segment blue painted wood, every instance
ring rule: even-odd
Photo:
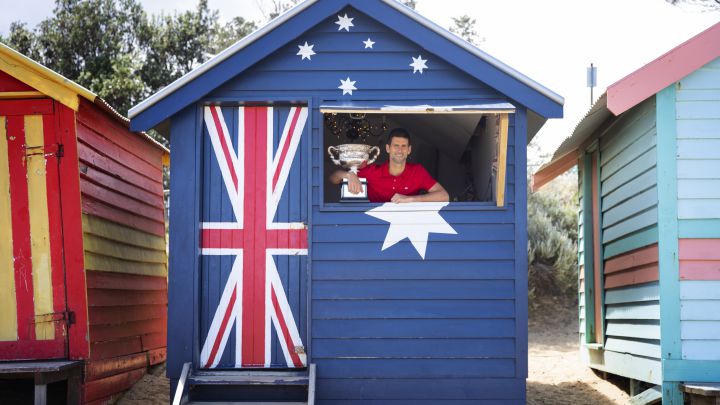
[[[354,225],[353,232],[348,234],[347,230],[336,226],[316,226],[312,235],[313,242],[333,242],[338,240],[342,240],[346,242],[373,242],[378,240],[377,235],[378,226],[374,224]],[[472,242],[497,241],[513,241],[515,236],[513,224],[484,224],[480,225],[464,224],[453,224],[454,229],[457,233],[469,235],[463,240]]]
[[[413,378],[467,378],[478,377],[501,378],[513,378],[515,373],[513,359],[454,359],[450,362],[446,359],[319,359],[317,363],[318,378],[394,378],[398,379]]]
[[[445,400],[439,401],[434,399],[430,400],[421,400],[417,399],[409,400],[395,400],[389,401],[385,399],[379,400],[321,400],[319,399],[315,402],[321,405],[379,405],[390,404],[394,405],[439,404],[437,403],[456,405],[524,405],[526,402],[524,398],[523,399],[501,400],[496,399],[486,400],[480,400],[476,399],[468,400]]]
[[[651,208],[631,217],[622,222],[604,229],[603,236],[603,243],[613,242],[622,237],[627,236],[636,232],[656,225],[658,221],[658,210],[655,206]]]
[[[528,375],[528,321],[528,280],[527,225],[527,175],[522,169],[514,173],[515,179],[515,187],[520,191],[514,197],[515,203],[520,209],[516,210],[515,225],[515,266],[516,270],[515,291],[516,296],[515,307],[516,315],[515,319],[516,359],[516,377],[524,382]],[[515,145],[525,145],[527,141],[527,114],[525,109],[519,108],[513,118],[515,130],[512,137]],[[514,148],[515,156],[512,163],[522,168],[527,167],[527,151],[519,147]]]
[[[394,30],[422,45],[426,52],[436,55],[441,59],[449,61],[460,70],[465,72],[479,81],[493,84],[494,88],[547,117],[559,117],[562,113],[562,107],[519,81],[498,70],[483,60],[473,55],[434,32],[420,25],[415,21],[384,3],[376,0],[368,1],[349,0],[345,2],[318,2],[306,8],[301,14],[277,27],[242,50],[236,53],[136,116],[132,121],[133,129],[148,129],[163,120],[158,117],[168,117],[218,87],[229,78],[234,77],[248,69],[288,44],[288,38],[297,38],[318,24],[334,27],[335,16],[346,3],[355,8],[342,11],[360,15],[356,10],[371,16],[381,24]],[[340,36],[341,32],[329,30],[325,36]],[[364,18],[358,16],[358,23]],[[298,45],[294,41],[289,46]]]
[[[660,324],[656,321],[633,320],[628,322],[608,321],[606,334],[609,336],[617,336],[633,338],[660,340]]]
[[[714,321],[688,321],[680,322],[680,331],[682,339],[691,340],[720,340],[720,327],[718,327],[718,323]]]
[[[439,358],[449,359],[460,358],[511,358],[515,356],[515,346],[513,339],[501,338],[456,339],[448,338],[400,339],[384,339],[381,344],[375,339],[361,339],[315,338],[314,343],[315,348],[314,358],[318,359],[323,358]]]
[[[387,262],[379,261],[365,261],[360,268],[356,266],[348,266],[347,262],[336,260],[317,261],[313,266],[313,275],[315,280],[405,280],[409,279],[428,280],[491,280],[514,279],[514,260],[451,260],[443,261],[437,260],[416,262],[411,266],[389,266]]]
[[[657,282],[619,288],[610,289],[606,290],[606,294],[605,301],[608,305],[624,303],[631,303],[653,301],[659,301],[659,286]]]
[[[176,170],[170,180],[171,187],[174,191],[172,202],[173,208],[170,212],[170,222],[168,284],[168,300],[174,307],[168,314],[168,330],[173,331],[172,338],[167,340],[167,377],[179,379],[184,362],[194,362],[198,355],[193,351],[197,326],[197,289],[198,283],[196,271],[199,265],[199,234],[198,230],[200,197],[199,186],[199,166],[187,162],[196,162],[201,152],[200,139],[194,135],[199,126],[196,107],[189,107],[177,115],[172,123],[171,147],[173,151],[171,158],[171,166]]]
[[[591,350],[585,350],[585,353],[580,354],[585,357],[588,364],[593,368],[611,373],[617,375],[657,384],[662,384],[662,365],[661,360],[624,353],[620,353],[608,350],[594,354],[590,354]]]
[[[715,361],[720,360],[720,340],[683,340],[682,345],[682,358],[685,360],[713,360]]]
[[[654,320],[658,320],[660,316],[660,312],[659,303],[655,302],[645,303],[626,305],[628,304],[618,305],[608,305],[606,309],[606,319],[621,320],[643,319]]]
[[[693,299],[691,300],[681,300],[681,311],[680,315],[681,321],[690,320],[720,321],[720,300],[709,300]],[[716,328],[720,328],[720,322],[718,322]]]
[[[677,123],[678,139],[716,139],[720,137],[720,123],[716,119],[711,120],[678,120]],[[697,92],[699,91],[688,92],[678,91],[678,102],[681,96],[689,94],[695,95],[700,94],[706,96],[701,99],[697,99],[694,101],[704,101],[710,99],[720,100],[720,89],[710,94],[706,92]]]
[[[656,225],[631,234],[625,237],[609,243],[605,245],[604,254],[605,260],[624,253],[646,246],[657,243],[658,239],[658,229]]]
[[[639,193],[643,192],[656,186],[657,173],[655,167],[637,176],[624,185],[609,193],[602,199],[602,207],[604,211],[606,211],[631,198]]]
[[[717,382],[717,376],[720,375],[720,361],[704,361],[682,360],[663,360],[663,367],[662,371],[665,380],[672,381],[716,382]]]
[[[377,227],[377,242],[356,243],[354,250],[347,249],[343,242],[328,243],[320,243],[316,244],[315,260],[349,260],[353,261],[360,260],[396,260],[403,261],[420,259],[418,252],[409,241],[404,240],[380,252],[389,225]],[[512,259],[514,255],[513,243],[508,241],[488,242],[451,242],[454,236],[449,234],[430,234],[428,241],[429,245],[426,252],[425,260],[451,260],[456,257],[465,260],[497,260]],[[367,255],[369,251],[379,251],[377,255]]]
[[[436,318],[441,319],[466,319],[513,318],[515,314],[514,300],[396,300],[392,301],[364,300],[352,300],[315,300],[313,308],[313,319],[430,319]]]
[[[508,280],[410,280],[366,280],[349,282],[339,281],[325,281],[315,280],[312,293],[314,299],[425,299],[429,300],[436,299],[514,299],[514,281]]]
[[[626,353],[659,359],[661,357],[660,348],[660,340],[641,340],[637,339],[633,340],[627,339],[622,339],[613,337],[609,337],[606,342],[605,346],[605,350],[621,353]]]
[[[584,333],[585,343],[592,343],[596,341],[595,332],[597,326],[595,322],[595,295],[600,287],[595,285],[595,272],[600,270],[595,268],[594,260],[595,254],[593,244],[594,240],[593,229],[593,215],[595,214],[593,209],[592,172],[592,164],[593,154],[585,152],[581,160],[582,170],[582,188],[583,200],[582,198],[583,236],[582,240],[583,246],[583,256],[584,260],[582,263],[583,268],[584,292],[585,329]]]
[[[511,379],[434,379],[430,381],[426,379],[407,379],[398,381],[385,379],[362,379],[358,380],[351,380],[331,381],[327,384],[322,384],[323,380],[318,381],[317,399],[361,399],[365,400],[380,399],[384,400],[405,399],[397,396],[398,391],[410,393],[408,398],[427,401],[434,400],[451,400],[472,399],[499,400],[520,398],[525,393],[521,392],[524,385],[519,380]],[[352,396],[347,393],[358,393]]]
[[[314,338],[372,338],[378,339],[387,338],[407,338],[411,339],[434,338],[512,338],[515,334],[514,319],[467,319],[463,320],[455,319],[410,319],[324,320],[314,319],[312,327]],[[377,343],[383,343],[379,339]]]
[[[675,85],[671,85],[656,95],[657,102],[658,158],[658,196],[659,200],[658,209],[659,282],[660,286],[662,349],[663,359],[676,360],[681,358],[680,303],[680,284],[678,276],[679,269],[678,252],[678,227],[677,222],[678,214],[677,191],[677,148],[675,118]],[[672,381],[665,375],[663,381]]]
[[[680,281],[680,299],[683,300],[720,300],[720,281]]]

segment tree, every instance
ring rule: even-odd
[[[416,9],[417,3],[418,0],[397,0],[401,3],[412,9]]]
[[[665,0],[669,3],[674,5],[687,4],[697,6],[703,9],[711,11],[714,10],[720,10],[720,0]]]
[[[476,30],[475,31],[476,20],[467,15],[463,15],[459,17],[452,17],[454,26],[450,28],[450,31],[454,33],[464,39],[471,44],[475,45],[479,45],[480,43],[484,42],[484,38],[480,38]]]

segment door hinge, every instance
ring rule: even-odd
[[[55,157],[60,158],[64,156],[64,145],[59,143],[57,144],[48,145],[30,146],[24,145],[22,148],[26,150],[25,154],[27,157],[39,155],[43,155],[45,157]]]

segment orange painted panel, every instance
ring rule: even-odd
[[[605,262],[604,270],[606,274],[612,273],[650,264],[658,262],[658,245],[656,244],[651,246],[642,248],[613,258]]]
[[[84,395],[83,402],[88,402],[110,396],[128,389],[138,381],[145,375],[146,371],[144,368],[134,370],[124,373],[101,379],[89,382],[84,385]]]
[[[605,283],[605,287],[606,289],[646,283],[654,281],[658,281],[658,264],[652,264],[646,266],[636,267],[631,270],[614,273],[606,276]]]

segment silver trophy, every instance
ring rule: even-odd
[[[380,154],[380,148],[376,146],[373,147],[365,144],[343,144],[336,146],[329,146],[328,151],[330,158],[333,163],[354,173],[357,174],[359,170],[374,162]],[[360,178],[362,185],[362,190],[359,194],[354,194],[349,191],[347,179],[344,179],[341,188],[341,201],[367,201],[367,187],[365,178]]]

